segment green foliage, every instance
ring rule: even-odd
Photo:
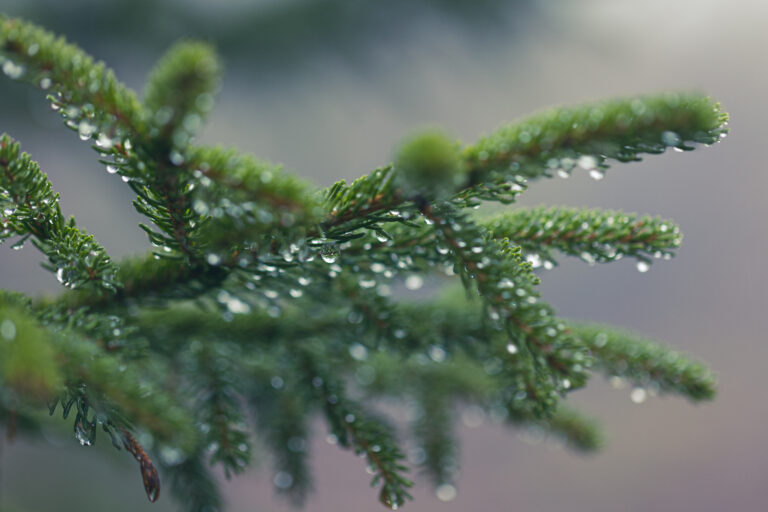
[[[538,177],[567,176],[578,167],[600,180],[609,160],[626,162],[670,148],[686,150],[720,141],[728,117],[708,98],[694,94],[665,94],[551,110],[505,127],[473,144],[463,146],[434,131],[404,142],[395,161],[349,184],[342,181],[320,191],[272,165],[229,149],[194,146],[194,138],[213,102],[222,69],[211,47],[188,41],[174,46],[152,71],[142,101],[78,48],[29,23],[0,16],[0,67],[6,75],[48,91],[50,103],[82,140],[90,140],[109,173],[119,175],[136,194],[135,207],[149,222],[141,225],[156,249],[151,254],[114,263],[93,239],[64,218],[47,177],[7,134],[0,137],[0,242],[18,236],[17,247],[30,237],[66,290],[58,296],[34,299],[8,292],[0,294],[0,420],[32,433],[38,426],[30,412],[47,402],[51,414],[74,415],[75,438],[84,446],[95,443],[98,426],[137,460],[149,500],[157,500],[163,479],[186,510],[220,510],[223,504],[210,465],[221,466],[228,477],[251,464],[257,437],[272,452],[275,488],[300,505],[312,488],[307,449],[311,417],[323,415],[332,441],[364,458],[382,504],[395,509],[410,499],[409,463],[428,473],[442,497],[452,496],[459,455],[451,427],[458,408],[517,427],[541,430],[581,452],[596,450],[603,438],[592,420],[562,404],[569,393],[584,386],[595,371],[631,381],[641,393],[672,392],[696,401],[714,397],[714,378],[706,368],[665,347],[610,328],[565,322],[539,297],[537,268],[552,268],[556,252],[595,264],[632,256],[645,271],[653,258],[669,259],[681,243],[679,228],[668,221],[610,211],[522,207],[490,217],[470,212],[487,200],[510,204]],[[383,420],[375,405],[391,398],[410,407],[414,449],[407,458],[394,427]],[[392,287],[420,288],[426,278],[437,286],[442,279],[461,282],[465,294],[447,292],[419,304],[397,299]]]
[[[55,353],[47,333],[37,325],[35,321],[19,309],[3,303],[0,309],[0,353],[2,384],[17,391],[21,396],[34,401],[44,400],[57,391],[63,383],[61,374],[55,360]]]

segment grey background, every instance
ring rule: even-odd
[[[109,63],[126,83],[139,89],[154,59],[179,35],[200,35],[221,44],[227,67],[221,98],[202,140],[228,143],[284,165],[319,185],[358,176],[389,160],[393,146],[409,131],[435,122],[467,142],[505,122],[546,106],[664,90],[703,90],[722,102],[731,115],[731,135],[720,145],[686,154],[671,153],[612,169],[601,183],[582,175],[535,184],[522,203],[616,208],[662,215],[680,223],[686,236],[678,257],[641,275],[628,260],[593,268],[571,260],[543,274],[542,293],[564,316],[625,326],[665,341],[709,363],[719,373],[720,391],[715,402],[696,406],[675,398],[654,398],[639,406],[629,402],[629,389],[614,390],[598,377],[573,401],[602,420],[610,442],[597,456],[583,457],[487,423],[475,429],[458,424],[462,446],[462,472],[455,501],[440,504],[422,479],[408,511],[676,511],[765,511],[768,494],[768,456],[764,318],[766,302],[765,167],[768,8],[764,2],[697,0],[632,2],[620,0],[482,2],[467,9],[461,2],[439,1],[380,3],[357,17],[301,18],[303,2],[189,1],[113,3],[2,0],[0,10],[46,24]],[[0,80],[0,129],[16,136],[50,176],[67,214],[72,214],[117,257],[146,249],[128,188],[101,168],[90,148],[68,132],[35,91]],[[23,511],[173,510],[167,497],[154,505],[147,504],[133,460],[101,443],[94,449],[77,449],[70,438],[51,436],[49,441],[3,443],[0,459],[0,505]],[[312,448],[317,490],[307,503],[309,511],[380,510],[360,460],[325,443],[321,424]],[[0,246],[0,286],[30,292],[56,291],[56,278],[38,270],[39,256],[31,246],[18,252]],[[290,510],[272,494],[268,463],[224,485],[233,512]],[[285,23],[286,5],[296,6],[297,19]]]

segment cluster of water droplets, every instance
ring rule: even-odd
[[[553,269],[555,265],[555,262],[547,257],[542,257],[542,255],[536,252],[530,252],[525,255],[526,261],[532,265],[530,266],[534,269],[543,268],[547,270]]]
[[[578,168],[586,171],[591,178],[597,181],[602,180],[605,176],[605,171],[608,166],[604,163],[605,159],[603,156],[587,155],[576,155],[572,156],[567,156],[559,158],[551,158],[546,161],[546,172],[551,175],[553,174],[561,178],[565,179],[569,178],[574,170]]]
[[[631,402],[638,405],[646,402],[649,397],[656,396],[658,392],[655,386],[650,384],[646,385],[631,385],[627,379],[619,376],[613,376],[609,378],[609,383],[612,388],[620,390],[630,387],[629,398]]]
[[[0,56],[0,67],[5,75],[14,80],[20,79],[24,76],[26,69],[24,65],[18,64],[12,60],[8,58]]]
[[[251,305],[238,297],[225,290],[220,290],[217,295],[217,300],[221,305],[225,307],[227,311],[233,314],[246,314],[251,312]]]

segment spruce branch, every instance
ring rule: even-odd
[[[149,76],[143,97],[144,103],[149,112],[151,128],[149,133],[172,147],[185,147],[196,134],[214,103],[214,96],[218,91],[221,72],[221,64],[213,49],[206,44],[192,41],[183,41],[175,44],[158,62]]]
[[[308,493],[312,490],[312,480],[308,459],[309,437],[310,433],[306,413],[315,405],[303,388],[294,381],[283,382],[277,381],[273,382],[269,382],[256,386],[246,395],[254,410],[259,411],[256,416],[257,429],[270,448],[274,473],[273,481],[278,492],[287,496],[293,505],[299,507],[304,504]]]
[[[534,268],[541,266],[551,268],[555,263],[554,250],[570,256],[576,256],[589,263],[614,261],[626,256],[638,259],[638,268],[646,271],[653,258],[671,258],[681,243],[682,237],[678,226],[667,220],[608,210],[585,210],[573,208],[551,208],[539,207],[530,209],[522,208],[507,212],[482,222],[493,238],[508,239],[514,244],[521,247]]]
[[[596,366],[609,376],[614,376],[627,379],[636,386],[656,392],[674,393],[682,395],[695,402],[714,399],[716,378],[706,366],[683,356],[678,352],[633,334],[610,327],[599,325],[573,324],[571,329],[589,348],[595,358]]]
[[[595,451],[601,447],[603,443],[603,436],[601,431],[594,420],[573,409],[561,405],[551,416],[540,424],[548,434],[561,438],[569,448],[582,453],[590,453]]]
[[[566,176],[577,166],[591,173],[594,178],[601,179],[608,166],[608,159],[620,162],[639,161],[641,154],[661,154],[669,147],[684,150],[695,149],[690,143],[714,144],[728,131],[725,127],[727,116],[714,101],[697,94],[666,93],[662,95],[613,100],[573,107],[551,109],[518,122],[507,125],[465,149],[464,156],[475,183],[486,181],[490,176],[501,176],[508,180],[519,176],[529,179],[557,175]]]
[[[513,248],[488,238],[486,233],[465,215],[447,203],[437,209],[425,208],[422,213],[435,224],[435,231],[454,258],[456,271],[467,289],[476,287],[486,306],[489,318],[511,337],[499,353],[513,370],[510,389],[516,414],[540,416],[547,415],[557,402],[557,395],[581,386],[586,382],[586,368],[590,363],[585,350],[580,343],[567,332],[564,325],[556,319],[548,305],[539,302],[538,295],[534,288],[540,281],[531,271],[530,264],[523,262],[519,248]]]
[[[414,438],[424,455],[421,467],[431,478],[433,485],[437,487],[444,484],[453,482],[458,471],[458,444],[453,433],[454,418],[452,413],[450,397],[445,396],[440,389],[432,386],[427,382],[423,382],[418,402],[418,409],[412,427]]]
[[[335,441],[342,447],[352,449],[357,455],[364,456],[369,465],[368,469],[374,476],[371,483],[372,487],[380,485],[379,500],[382,504],[394,510],[404,505],[406,499],[413,499],[407,490],[413,483],[402,474],[409,469],[402,464],[405,457],[398,445],[390,428],[380,419],[371,417],[361,406],[347,397],[342,383],[335,379],[328,371],[323,371],[309,355],[305,360],[307,370],[306,375],[313,375],[310,384],[324,405],[324,413]]]
[[[108,172],[121,174],[137,194],[136,209],[151,220],[160,232],[144,227],[152,243],[161,248],[157,256],[170,258],[179,256],[193,264],[204,263],[198,231],[208,217],[231,217],[232,210],[252,212],[251,219],[275,218],[284,226],[297,221],[281,214],[282,209],[292,216],[299,203],[294,200],[296,187],[290,179],[275,179],[276,186],[266,185],[267,202],[265,211],[252,198],[239,204],[214,204],[209,208],[204,200],[198,200],[198,210],[192,208],[191,190],[206,188],[205,173],[220,177],[222,181],[252,188],[269,180],[273,172],[253,172],[259,165],[237,155],[217,149],[194,148],[186,155],[186,148],[206,112],[211,108],[215,91],[218,86],[219,62],[209,47],[198,43],[183,43],[170,50],[153,71],[147,86],[146,108],[139,103],[134,94],[115,80],[114,75],[79,49],[30,24],[2,17],[0,36],[4,69],[9,76],[59,91],[78,90],[77,94],[52,96],[52,105],[65,117],[67,125],[77,130],[82,140],[96,139],[94,148],[103,156]],[[270,193],[277,188],[286,190],[287,195]],[[242,224],[247,218],[236,218],[234,225]]]
[[[242,266],[243,261],[250,263],[256,261],[262,255],[288,249],[291,244],[301,243],[309,226],[319,221],[321,212],[310,192],[308,185],[282,171],[280,167],[261,161],[233,150],[216,147],[190,147],[185,155],[187,166],[192,169],[197,181],[192,193],[192,210],[206,219],[202,227],[202,235],[206,241],[208,261],[220,266]]]
[[[161,473],[169,484],[171,493],[179,503],[183,504],[182,510],[192,512],[221,511],[223,501],[220,495],[218,483],[212,474],[201,447],[193,452],[179,456],[174,452],[166,460],[160,459]]]
[[[107,138],[121,141],[145,130],[145,116],[144,109],[134,93],[118,82],[113,73],[101,62],[97,62],[76,46],[33,24],[0,14],[0,59],[4,73],[11,78],[23,80],[44,91],[51,91],[49,98],[53,107],[65,118],[67,126],[78,132],[81,138],[87,140],[95,135],[104,134]]]
[[[646,271],[651,258],[671,256],[680,244],[679,229],[667,221],[609,211],[565,209],[519,209],[480,221],[466,211],[488,200],[512,204],[534,178],[568,175],[577,166],[599,179],[610,161],[636,161],[643,155],[716,142],[726,133],[726,115],[708,98],[694,94],[665,94],[555,109],[512,124],[465,147],[437,130],[414,136],[399,146],[394,162],[348,184],[342,181],[320,192],[276,166],[230,149],[192,145],[218,88],[221,67],[213,50],[205,44],[184,41],[170,49],[151,72],[142,103],[105,68],[74,46],[29,23],[0,15],[0,67],[9,78],[25,80],[52,93],[48,99],[82,140],[92,140],[109,173],[119,174],[136,194],[135,208],[151,222],[141,226],[156,249],[152,254],[114,264],[95,241],[63,217],[48,179],[10,137],[0,137],[0,238],[31,238],[69,290],[55,297],[32,300],[20,294],[0,292],[0,419],[26,429],[35,426],[19,419],[41,402],[74,418],[75,438],[83,445],[93,444],[98,426],[138,460],[149,500],[158,498],[161,473],[169,476],[172,491],[190,511],[220,509],[222,500],[207,465],[221,463],[227,474],[239,472],[250,462],[252,434],[245,418],[256,417],[256,431],[274,454],[276,487],[300,504],[311,486],[305,447],[311,414],[322,411],[338,444],[366,458],[383,504],[396,509],[409,498],[404,457],[391,427],[371,413],[362,401],[403,396],[420,404],[413,433],[424,450],[424,464],[437,483],[447,484],[455,477],[456,449],[450,426],[456,404],[469,404],[514,426],[532,426],[562,438],[575,449],[589,452],[601,439],[592,422],[560,404],[568,393],[583,386],[594,368],[640,386],[702,400],[714,395],[714,379],[706,368],[656,344],[619,331],[564,322],[539,297],[534,267],[551,263],[555,251],[593,262],[634,256]],[[461,281],[466,294],[410,304],[391,292],[395,285],[415,289],[439,275]],[[150,457],[136,439],[150,435],[158,452]]]
[[[508,204],[527,188],[527,181],[538,177],[567,176],[576,167],[581,167],[601,179],[610,159],[622,162],[639,160],[642,153],[656,154],[664,152],[669,147],[684,150],[694,149],[689,143],[713,144],[727,133],[727,114],[721,112],[720,105],[699,94],[669,94],[617,100],[584,105],[578,107],[554,109],[507,126],[463,149],[460,160],[467,173],[465,181],[455,189],[458,198],[471,201],[475,199],[498,200]],[[329,188],[326,194],[331,214],[328,225],[334,226],[352,221],[362,222],[363,218],[380,211],[401,208],[409,197],[401,188],[399,180],[393,180],[393,167],[385,167],[348,185],[341,181]],[[433,185],[446,179],[447,174],[434,176]]]
[[[121,260],[117,265],[117,279],[122,285],[112,297],[108,298],[100,294],[90,293],[85,290],[70,290],[56,297],[44,297],[36,301],[36,307],[43,309],[62,307],[69,311],[85,308],[95,311],[135,304],[160,304],[172,299],[194,299],[221,285],[227,276],[227,272],[218,267],[205,264],[191,266],[179,260],[159,259],[153,254],[143,257],[134,257]]]
[[[103,291],[113,292],[120,286],[115,267],[103,248],[90,236],[76,227],[72,218],[68,222],[61,212],[58,195],[53,192],[50,182],[31,158],[20,150],[20,145],[7,135],[3,133],[0,137],[0,205],[2,209],[0,242],[15,234],[22,237],[15,247],[20,248],[28,237],[33,237],[33,243],[49,259],[46,268],[55,273],[59,282],[70,288],[85,288],[93,290],[100,295]]]
[[[138,372],[135,363],[129,367],[118,357],[105,354],[102,348],[93,343],[69,333],[61,333],[56,337],[57,360],[69,386],[78,393],[84,392],[88,403],[107,418],[116,418],[116,423],[128,426],[136,424],[144,428],[159,440],[187,449],[195,441],[197,434],[194,429],[190,414],[167,393],[162,391],[162,385],[147,372]]]
[[[227,478],[244,470],[250,462],[251,446],[245,419],[240,402],[237,379],[238,375],[235,371],[233,359],[236,355],[229,347],[219,344],[196,342],[192,347],[191,367],[185,371],[191,375],[197,375],[201,378],[189,383],[195,391],[195,399],[199,429],[203,431],[210,455],[210,464],[220,463],[223,467]]]

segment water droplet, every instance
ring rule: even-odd
[[[608,342],[608,338],[607,334],[603,333],[598,333],[595,337],[594,342],[595,346],[599,348],[600,348],[604,347],[607,343]]]
[[[52,82],[50,78],[45,77],[41,79],[39,83],[39,87],[43,90],[46,90],[50,88],[52,84]]]
[[[447,502],[451,501],[455,499],[457,495],[457,490],[452,484],[444,483],[437,487],[435,492],[436,496],[440,501]]]
[[[289,473],[281,471],[274,476],[273,481],[274,485],[279,489],[285,490],[292,486],[294,481],[293,476]]]
[[[647,393],[645,389],[641,387],[636,387],[631,391],[630,396],[631,401],[636,404],[640,404],[646,401],[647,397]]]
[[[171,447],[167,446],[163,446],[160,450],[159,454],[164,463],[170,466],[174,466],[182,463],[185,459],[184,452],[176,448]]]
[[[329,264],[335,263],[338,259],[339,253],[337,246],[333,245],[325,245],[321,247],[320,253],[321,259],[325,262]]]
[[[597,159],[593,156],[589,155],[582,155],[577,161],[577,165],[583,169],[589,171],[594,169],[597,167],[598,163]]]
[[[169,154],[169,159],[173,165],[178,166],[182,165],[184,163],[184,159],[183,155],[179,152],[175,150]]]
[[[368,355],[368,351],[366,347],[358,343],[356,343],[350,346],[349,351],[351,357],[356,360],[361,361],[366,359]]]
[[[109,137],[104,133],[100,133],[96,141],[97,146],[101,148],[107,149],[111,148],[113,143],[111,138]]]
[[[4,319],[0,324],[0,335],[4,339],[10,341],[15,339],[17,331],[16,327],[14,322],[8,319]]]
[[[435,362],[439,363],[445,361],[447,354],[445,350],[441,346],[434,345],[429,348],[429,357]]]
[[[106,169],[109,174],[113,174],[117,173],[119,169],[117,166],[113,165],[108,165],[107,164]]]
[[[469,405],[462,411],[461,418],[464,425],[470,428],[476,428],[482,425],[485,419],[485,412],[482,407],[475,405]]]
[[[661,142],[667,146],[675,146],[679,145],[681,141],[681,137],[676,133],[672,131],[664,131],[661,135]]]
[[[605,176],[605,171],[601,169],[596,168],[589,170],[589,176],[593,179],[597,181],[602,180]]]
[[[536,253],[531,253],[527,255],[526,256],[526,261],[531,264],[532,268],[539,268],[542,264],[542,260],[540,255]]]
[[[12,60],[4,60],[2,67],[3,72],[11,79],[19,79],[23,74],[25,70],[24,66],[15,64]]]
[[[636,265],[637,270],[642,273],[643,273],[647,272],[650,268],[650,264],[648,262],[642,261],[638,261]]]
[[[609,380],[609,383],[613,389],[623,389],[626,385],[626,380],[618,376],[612,376]]]
[[[507,289],[511,288],[514,288],[515,285],[513,281],[509,278],[505,277],[506,278],[502,278],[499,282],[497,287]]]
[[[206,257],[206,260],[210,265],[215,266],[219,265],[221,262],[221,257],[217,254],[213,253],[209,253]]]
[[[379,263],[374,263],[372,264],[371,265],[371,271],[375,273],[380,273],[385,271],[387,267],[383,264]]]
[[[362,278],[358,281],[360,286],[361,287],[366,289],[370,288],[373,288],[377,283],[375,279],[368,279]]]
[[[516,345],[512,343],[508,343],[506,347],[507,352],[510,354],[517,354],[519,350],[517,346]]]
[[[406,278],[405,283],[406,288],[410,290],[416,290],[420,289],[423,285],[423,278],[418,275],[411,275]]]
[[[590,265],[594,265],[596,261],[594,256],[590,253],[585,251],[580,254],[581,259]]]
[[[301,286],[305,286],[309,285],[312,281],[312,278],[304,276],[300,276],[297,281]]]
[[[84,120],[79,123],[78,128],[78,134],[80,139],[84,141],[88,140],[92,137],[96,130],[96,126],[93,124],[85,120]]]
[[[234,314],[245,314],[250,313],[251,309],[250,305],[235,297],[230,296],[226,299],[225,304],[229,311]]]
[[[75,437],[81,446],[91,446],[95,437],[96,425],[95,423],[88,423],[79,412],[75,420],[74,431]]]

